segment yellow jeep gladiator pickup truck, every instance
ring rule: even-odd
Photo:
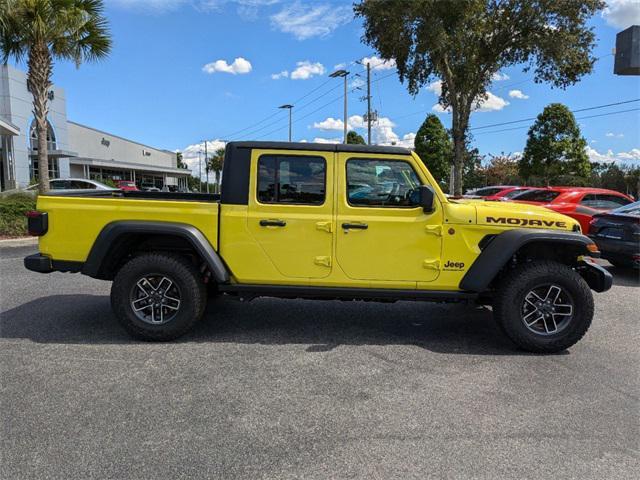
[[[611,288],[612,276],[590,258],[597,255],[597,248],[573,219],[536,206],[447,198],[417,155],[408,149],[392,147],[265,142],[232,142],[227,145],[220,195],[131,192],[52,193],[38,197],[37,211],[29,213],[29,232],[39,236],[39,253],[25,258],[25,267],[36,272],[80,272],[95,278],[112,281],[111,305],[122,326],[134,336],[148,340],[171,340],[185,333],[202,317],[209,294],[227,294],[246,301],[260,296],[303,298],[394,301],[406,300],[479,302],[491,306],[500,328],[518,347],[535,352],[558,352],[576,343],[589,328],[593,314],[592,290],[601,292]]]

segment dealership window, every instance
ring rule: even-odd
[[[49,168],[49,178],[59,178],[59,173],[58,158],[48,158]],[[37,181],[39,178],[39,166],[37,157],[31,157],[30,170],[30,177],[33,181]]]
[[[259,158],[258,165],[258,176],[257,193],[258,201],[262,203],[301,204],[318,205],[324,203],[325,198],[326,168],[326,160],[321,157],[285,155],[264,155]]]
[[[57,146],[56,140],[55,133],[49,121],[47,121],[47,150],[49,151],[56,150]],[[30,127],[30,147],[32,151],[37,152],[38,148],[38,144],[37,127],[35,120],[33,120]]]
[[[347,195],[349,204],[353,206],[366,207],[412,207],[419,204],[419,189],[421,182],[410,164],[404,161],[395,161],[372,159],[349,159],[346,164],[347,182]]]

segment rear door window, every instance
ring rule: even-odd
[[[326,188],[326,160],[321,157],[285,155],[264,155],[259,158],[258,165],[258,180],[257,191],[258,201],[262,203],[297,204],[320,205],[324,203]]]

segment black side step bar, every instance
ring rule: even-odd
[[[263,296],[285,298],[330,299],[371,300],[391,301],[400,300],[407,300],[441,302],[450,302],[473,301],[478,297],[478,293],[461,291],[438,291],[393,289],[330,287],[294,286],[280,285],[230,284],[221,284],[217,286],[220,292],[237,294],[241,297],[249,299]]]

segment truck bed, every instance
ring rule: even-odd
[[[48,233],[40,238],[40,252],[53,258],[65,261],[84,262],[101,230],[110,223],[119,220],[185,223],[197,227],[217,251],[218,245],[218,229],[219,195],[161,192],[75,191],[73,192],[53,192],[38,197],[37,210],[48,213]]]

